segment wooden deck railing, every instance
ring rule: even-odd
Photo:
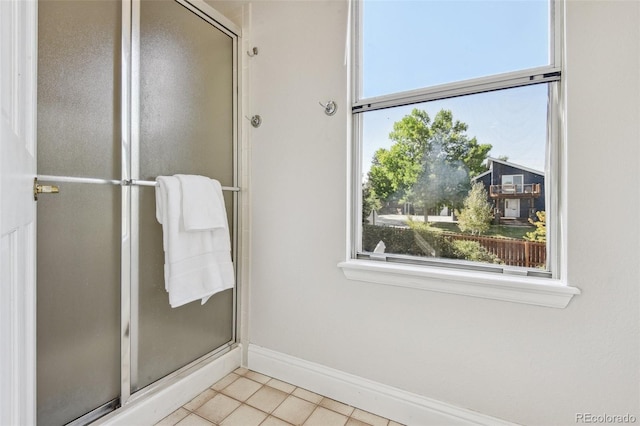
[[[519,198],[530,197],[539,197],[541,194],[541,186],[538,182],[533,184],[517,184],[495,185],[490,185],[490,197],[498,198],[503,197],[508,197],[510,196]]]

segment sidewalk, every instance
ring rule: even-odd
[[[369,223],[375,225],[408,228],[407,223],[411,220],[418,222],[424,222],[424,216],[417,216],[397,214],[386,214],[384,215],[375,215],[375,220],[370,214],[369,219]],[[455,222],[451,216],[430,216],[427,216],[428,222]]]

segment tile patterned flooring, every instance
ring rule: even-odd
[[[159,422],[156,426],[281,426],[401,426],[400,424],[309,391],[240,367],[216,383],[188,403]]]

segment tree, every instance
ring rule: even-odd
[[[414,108],[411,113],[394,123],[389,139],[394,143],[389,149],[379,149],[374,155],[368,177],[368,181],[379,200],[387,204],[410,200],[425,208],[436,208],[446,205],[452,207],[459,207],[470,187],[470,178],[486,171],[483,164],[491,148],[491,144],[479,144],[475,137],[469,138],[467,134],[468,124],[453,119],[452,111],[441,109],[432,121],[427,112]]]
[[[363,204],[362,213],[362,223],[368,223],[368,218],[372,211],[379,210],[381,206],[378,198],[370,186],[369,182],[362,185],[362,200]]]
[[[530,218],[527,220],[536,227],[535,231],[527,232],[523,238],[528,241],[539,242],[546,242],[546,215],[545,211],[537,211],[536,214],[538,220],[534,221]]]
[[[375,152],[372,164],[368,176],[368,180],[375,194],[382,200],[389,202],[398,201],[411,187],[415,182],[420,173],[420,162],[414,158],[412,153],[408,150],[407,145],[396,143],[389,150],[382,148]]]
[[[461,206],[464,199],[469,190],[470,184],[470,178],[468,169],[461,160],[449,160],[439,141],[434,141],[431,152],[431,158],[423,163],[423,170],[412,188],[417,204],[425,209],[432,209],[439,210],[444,206],[448,206],[454,208]]]
[[[492,206],[487,200],[487,194],[483,184],[479,182],[475,182],[472,186],[471,190],[465,200],[463,209],[457,213],[458,217],[458,226],[462,232],[470,232],[474,235],[481,234],[489,229],[493,217]]]

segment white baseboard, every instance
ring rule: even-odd
[[[264,374],[373,413],[410,426],[447,425],[514,425],[513,423],[408,392],[383,384],[285,354],[250,344],[248,350],[248,368]]]
[[[182,373],[171,379],[156,389],[151,391],[91,424],[110,426],[153,425],[185,404],[216,382],[240,366],[242,349],[238,346],[220,357],[197,366]]]

